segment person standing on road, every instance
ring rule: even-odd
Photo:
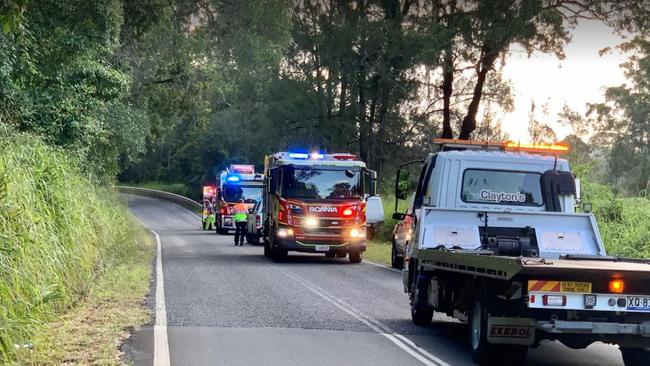
[[[243,247],[243,243],[247,224],[247,219],[248,207],[244,204],[244,199],[240,199],[238,203],[234,207],[235,234],[235,246],[239,245]]]

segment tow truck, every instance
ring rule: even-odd
[[[650,365],[650,265],[648,260],[607,256],[593,213],[578,212],[579,184],[570,170],[568,162],[558,156],[569,151],[568,147],[560,144],[491,143],[438,139],[439,152],[427,155],[419,176],[411,213],[412,237],[409,242],[403,268],[404,291],[409,295],[413,322],[418,325],[430,325],[435,310],[468,323],[470,345],[474,362],[478,364],[515,364],[523,362],[529,347],[536,347],[544,340],[557,340],[571,348],[582,349],[597,341],[618,345],[626,366]],[[408,170],[399,167],[397,181],[409,181]],[[396,199],[405,199],[408,193],[398,183],[395,193]],[[402,221],[406,215],[397,211],[392,217]]]
[[[265,186],[263,208],[264,255],[277,260],[283,259],[289,251],[316,253],[324,253],[326,257],[337,257],[342,258],[348,255],[350,263],[358,263],[362,261],[362,254],[366,249],[366,230],[368,225],[374,225],[383,221],[383,209],[380,198],[376,194],[376,172],[367,169],[365,163],[352,154],[344,153],[329,154],[296,152],[279,152],[265,158]]]
[[[263,184],[263,176],[255,171],[254,165],[232,164],[220,173],[218,181],[216,219],[216,232],[223,235],[228,234],[229,230],[235,230],[234,215],[234,206],[240,199],[244,199],[244,201],[250,210],[258,201],[262,199]]]

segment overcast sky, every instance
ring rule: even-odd
[[[536,53],[529,58],[524,52],[515,50],[509,58],[504,69],[504,76],[511,81],[514,93],[514,112],[502,116],[504,130],[508,132],[512,140],[529,141],[528,124],[531,99],[536,102],[538,120],[551,122],[560,140],[570,131],[556,123],[557,116],[565,103],[573,109],[583,113],[586,111],[586,103],[602,101],[605,87],[619,85],[625,82],[624,72],[619,66],[627,57],[614,48],[625,40],[612,34],[611,30],[600,22],[590,21],[582,21],[573,32],[573,39],[565,49],[566,58],[560,61],[556,56]],[[612,52],[600,57],[598,51],[606,47],[612,47]],[[543,103],[548,103],[549,116],[544,117],[541,113]]]

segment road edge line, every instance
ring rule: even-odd
[[[170,366],[169,346],[167,328],[167,317],[164,293],[164,283],[162,261],[162,246],[160,237],[158,233],[148,228],[141,220],[131,213],[131,216],[154,235],[157,244],[156,255],[155,312],[154,337],[154,345],[153,366]]]
[[[395,268],[390,267],[385,265],[374,262],[364,259],[363,258],[363,263],[366,263],[371,265],[389,270],[394,272],[401,273],[402,273],[402,271]]]

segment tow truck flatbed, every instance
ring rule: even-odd
[[[518,274],[537,275],[544,276],[551,275],[560,277],[569,274],[573,274],[578,270],[582,274],[610,273],[614,272],[628,278],[650,278],[650,264],[631,259],[629,260],[613,257],[607,261],[602,258],[587,260],[534,258],[522,257],[513,257],[493,255],[491,251],[481,250],[474,251],[437,249],[419,249],[417,256],[421,267],[426,270],[441,269],[448,271],[470,274],[484,277],[510,280]]]

